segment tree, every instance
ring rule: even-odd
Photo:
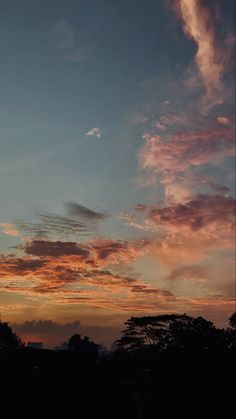
[[[0,322],[0,353],[7,353],[12,352],[21,347],[22,347],[22,343],[19,337],[14,333],[12,331],[11,327],[5,322]]]
[[[229,319],[229,326],[230,326],[226,331],[226,336],[228,347],[230,350],[235,352],[236,350],[236,312],[234,312]]]
[[[231,328],[236,329],[236,312],[234,312],[229,319],[229,324]]]
[[[97,358],[99,346],[92,341],[91,341],[89,337],[86,336],[82,339],[80,334],[73,334],[69,340],[69,345],[68,347],[70,352],[79,355],[83,358],[89,359],[93,359]]]
[[[130,352],[148,349],[151,349],[159,352],[168,351],[181,351],[185,350],[192,351],[207,351],[211,348],[215,348],[219,342],[220,338],[220,335],[212,322],[210,322],[201,317],[195,318],[189,316],[185,314],[169,314],[167,315],[136,317],[132,317],[125,323],[127,327],[122,333],[122,337],[117,342],[118,346],[118,350],[125,350]]]

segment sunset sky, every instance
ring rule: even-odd
[[[125,320],[131,316],[165,313],[185,313],[195,316],[201,315],[224,327],[235,308],[234,228],[235,224],[234,178],[235,130],[234,86],[235,0],[172,0],[40,0],[9,0],[1,3],[0,24],[1,63],[0,68],[0,197],[0,309],[2,320],[10,322],[17,333],[25,340],[43,341],[47,347],[59,344],[78,330],[107,345],[117,338]]]

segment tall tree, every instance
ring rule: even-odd
[[[22,343],[19,337],[14,333],[13,332],[10,326],[5,322],[0,322],[0,353],[7,353],[12,352],[21,347]]]
[[[167,350],[169,351],[190,350],[192,351],[197,350],[206,351],[216,346],[219,342],[220,338],[220,334],[214,326],[212,322],[210,322],[201,317],[195,318],[189,316],[185,314],[170,314],[166,315],[137,317],[132,317],[124,324],[128,327],[122,332],[122,337],[117,341],[118,345],[118,350],[125,350],[130,352],[147,349],[154,349],[162,352]]]

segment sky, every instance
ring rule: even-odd
[[[235,4],[233,0],[210,1],[196,0],[125,0],[75,0],[10,0],[1,2],[0,27],[0,46],[1,50],[0,77],[0,309],[2,320],[8,321],[24,341],[42,341],[47,347],[53,347],[79,331],[108,346],[118,337],[128,317],[165,313],[186,313],[193,316],[204,316],[224,328],[235,307],[235,202],[234,198],[235,112]]]

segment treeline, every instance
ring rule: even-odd
[[[224,329],[216,328],[213,323],[201,317],[194,318],[186,315],[173,314],[155,316],[135,317],[128,319],[120,338],[113,346],[114,351],[106,353],[89,338],[75,334],[69,339],[65,350],[49,350],[26,347],[12,330],[7,323],[0,322],[0,371],[1,385],[6,394],[17,398],[22,391],[31,395],[31,399],[38,405],[37,409],[47,405],[48,409],[52,409],[52,414],[46,415],[54,418],[60,411],[60,406],[67,406],[67,418],[72,415],[72,410],[77,406],[78,411],[75,417],[84,419],[97,416],[105,418],[152,419],[173,415],[173,396],[183,408],[190,402],[194,404],[194,411],[204,404],[209,404],[213,396],[219,405],[224,402],[224,417],[234,396],[230,394],[235,389],[230,383],[235,374],[236,336],[236,312],[229,318],[229,327]],[[166,414],[162,416],[157,413],[165,406]],[[223,396],[226,392],[228,400],[226,405]],[[12,415],[10,409],[7,417]],[[205,416],[199,413],[198,417]]]

